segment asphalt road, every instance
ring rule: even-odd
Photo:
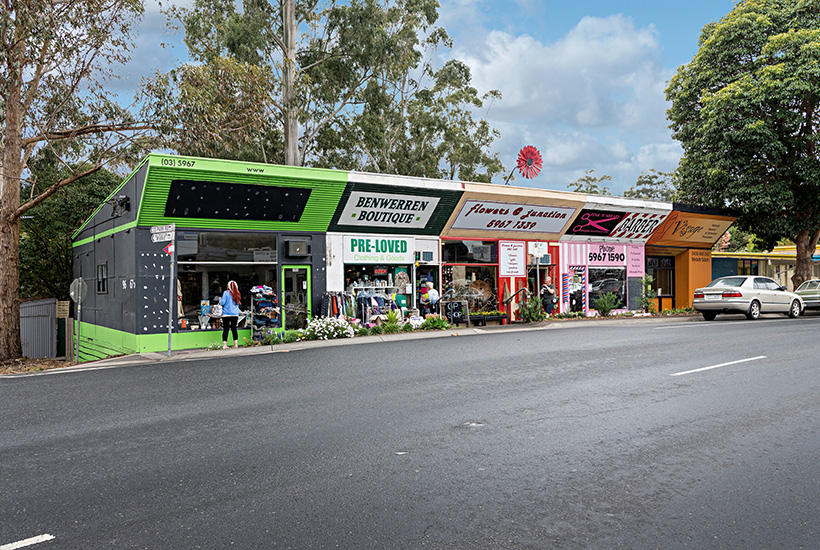
[[[756,322],[727,316],[710,323],[699,319],[557,324],[538,330],[311,349],[0,380],[0,550],[25,540],[31,549],[355,548],[362,549],[630,548],[758,549],[820,547],[820,344],[820,316],[767,316]]]

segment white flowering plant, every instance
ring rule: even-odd
[[[355,336],[355,330],[348,321],[342,318],[328,317],[317,317],[309,320],[308,326],[305,330],[305,337],[310,340],[326,340],[344,338],[351,338]]]

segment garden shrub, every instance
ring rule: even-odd
[[[621,303],[620,299],[614,292],[610,292],[603,295],[594,303],[594,307],[600,316],[608,317],[614,309],[617,309]]]
[[[445,318],[439,317],[431,317],[424,320],[424,321],[420,326],[420,330],[445,330],[451,327]]]
[[[326,340],[344,338],[351,338],[355,335],[355,331],[348,321],[342,318],[330,317],[318,317],[309,320],[307,329],[305,331],[305,337],[309,340]]]

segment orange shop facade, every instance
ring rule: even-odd
[[[653,277],[653,288],[657,293],[656,305],[659,310],[677,309],[691,307],[694,290],[707,284],[712,280],[712,262],[711,249],[737,218],[725,210],[702,208],[673,202],[673,210],[646,242],[645,252],[646,258],[646,274]]]

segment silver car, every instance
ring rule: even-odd
[[[718,313],[743,313],[750,319],[758,319],[761,313],[783,313],[793,318],[802,314],[804,306],[802,297],[789,291],[768,277],[754,276],[726,276],[714,280],[705,287],[695,290],[693,304],[694,309],[702,313],[705,320],[713,320]]]

